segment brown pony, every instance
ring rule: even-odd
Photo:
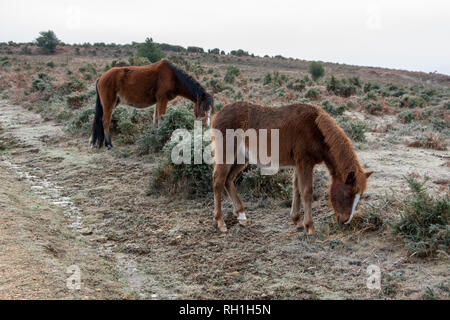
[[[153,120],[156,127],[166,111],[167,103],[179,95],[194,102],[194,113],[197,118],[208,118],[209,122],[210,111],[213,104],[213,99],[196,80],[174,65],[165,59],[163,59],[158,62],[145,66],[116,67],[109,70],[102,75],[96,83],[97,95],[96,111],[93,124],[93,130],[91,143],[93,148],[97,145],[100,149],[105,139],[105,144],[109,149],[112,147],[109,128],[113,110],[121,101],[137,108],[145,108],[156,103]]]
[[[324,162],[328,169],[332,178],[329,199],[339,223],[349,223],[353,216],[358,200],[367,187],[367,179],[373,172],[365,172],[361,166],[353,149],[351,141],[330,115],[318,107],[308,104],[297,104],[276,108],[255,105],[247,102],[237,102],[224,107],[212,118],[212,128],[219,130],[225,138],[227,129],[241,129],[245,131],[249,129],[256,129],[259,137],[259,129],[279,129],[279,167],[289,167],[294,168],[293,181],[293,198],[290,216],[294,224],[299,230],[306,229],[307,235],[315,232],[312,215],[313,183],[313,169],[315,165]],[[238,195],[234,183],[236,176],[248,165],[249,153],[248,141],[244,140],[246,159],[245,164],[238,164],[236,160],[239,146],[234,147],[234,164],[228,164],[217,158],[217,151],[214,155],[213,187],[214,195],[214,219],[221,231],[226,232],[227,228],[222,215],[221,198],[224,187],[233,203],[234,212],[241,224],[246,225],[246,218],[243,204]],[[304,219],[300,221],[301,197],[304,203]],[[212,136],[213,150],[217,150],[218,139]],[[270,140],[271,135],[267,133],[267,145],[271,145]],[[221,146],[225,151],[226,143],[224,138]]]

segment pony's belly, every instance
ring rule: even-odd
[[[146,108],[156,103],[156,100],[152,100],[144,99],[143,100],[135,99],[132,97],[127,96],[123,95],[118,95],[120,102],[131,106],[137,108]]]

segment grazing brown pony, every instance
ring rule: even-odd
[[[309,104],[297,104],[276,108],[255,105],[247,102],[237,102],[224,107],[212,118],[212,128],[219,130],[225,138],[227,129],[241,129],[245,131],[249,129],[255,129],[259,136],[259,129],[279,129],[279,167],[289,167],[294,168],[293,182],[293,198],[290,216],[295,226],[300,230],[306,229],[308,235],[315,233],[312,215],[313,185],[313,169],[315,165],[324,162],[328,169],[332,178],[332,182],[329,193],[329,199],[339,223],[349,223],[352,219],[358,200],[367,187],[367,180],[372,172],[365,172],[361,166],[353,149],[351,141],[330,115],[320,108]],[[227,164],[225,160],[217,160],[217,151],[214,155],[213,187],[214,193],[214,218],[221,232],[226,232],[227,228],[222,215],[222,189],[226,190],[233,203],[234,212],[241,224],[246,225],[246,218],[243,204],[238,195],[234,183],[236,176],[248,165],[249,151],[248,141],[244,139],[245,149],[246,159],[245,164],[238,164],[236,160],[237,154],[242,146],[234,146],[234,164]],[[304,203],[304,219],[300,221],[301,197]],[[217,150],[217,144],[219,140],[212,136],[213,150]],[[226,154],[226,138],[222,143],[222,154]],[[270,133],[266,138],[270,140]],[[267,145],[272,145],[268,140]]]
[[[144,66],[115,67],[109,70],[100,77],[96,84],[97,94],[96,111],[93,124],[93,130],[91,143],[93,148],[97,145],[100,149],[105,139],[105,144],[109,150],[112,146],[109,128],[113,110],[121,101],[137,108],[146,108],[156,103],[153,120],[156,127],[166,111],[167,103],[179,95],[194,102],[194,112],[196,117],[205,119],[210,117],[210,112],[213,105],[213,99],[195,79],[165,59],[163,59],[158,62]]]

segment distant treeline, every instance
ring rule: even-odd
[[[195,46],[189,46],[186,48],[182,46],[178,45],[174,45],[166,43],[156,43],[160,48],[165,51],[169,51],[179,53],[187,52],[188,53],[208,53],[220,55],[226,55],[225,51],[218,48],[210,49],[206,50],[201,47]],[[63,46],[69,46],[87,48],[95,47],[114,48],[137,48],[141,43],[132,41],[130,44],[121,44],[100,42],[90,43],[89,42],[81,43],[70,44],[62,42],[59,42],[58,45]],[[230,50],[229,55],[242,57],[249,56],[254,57],[255,55],[246,51],[242,49],[235,50]],[[7,42],[0,42],[0,46],[32,46],[37,44],[35,42],[17,43],[13,41]]]

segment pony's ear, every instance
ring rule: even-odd
[[[353,185],[354,184],[356,180],[355,174],[352,170],[352,172],[350,172],[347,176],[345,184],[349,185]]]
[[[365,172],[366,179],[370,177],[373,173],[373,171],[367,171],[369,172]]]

